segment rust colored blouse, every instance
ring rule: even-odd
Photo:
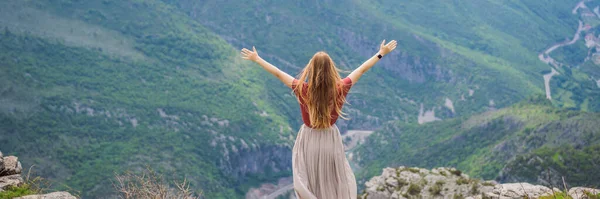
[[[302,119],[305,125],[308,127],[312,128],[310,121],[310,117],[308,111],[308,109],[304,102],[304,100],[300,97],[299,99],[300,103],[300,107],[302,115]],[[347,96],[348,93],[352,85],[352,81],[349,77],[345,77],[347,78],[342,79],[343,87],[341,88],[341,92],[338,92],[340,95]],[[330,124],[331,125],[335,124],[338,118],[338,114],[333,109],[331,114],[332,118]],[[305,97],[307,94],[307,90],[308,84],[305,82],[303,82],[303,91],[302,95]],[[296,89],[295,88],[298,84],[298,80],[294,79],[292,83],[292,89]],[[339,105],[343,106],[343,103]],[[297,93],[296,95],[298,97],[299,97]]]

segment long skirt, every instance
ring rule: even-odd
[[[357,198],[357,187],[355,177],[351,168],[346,158],[341,136],[339,130],[336,125],[323,129],[312,129],[303,124],[298,133],[293,150],[292,156],[294,189],[297,199],[353,199]]]

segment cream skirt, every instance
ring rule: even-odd
[[[357,198],[357,187],[355,177],[349,164],[346,158],[341,136],[339,130],[336,125],[323,129],[312,129],[303,124],[298,133],[293,150],[292,156],[294,189],[298,199],[353,199]]]

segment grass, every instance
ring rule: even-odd
[[[544,196],[539,197],[539,199],[572,199],[574,198],[570,195],[564,192],[556,192],[552,195]],[[587,192],[585,192],[578,195],[580,197],[585,195],[589,199],[600,199],[600,193],[596,194],[594,194]]]
[[[566,193],[562,192],[557,192],[552,195],[544,196],[539,197],[539,199],[574,199]]]
[[[12,198],[24,196],[29,195],[37,194],[40,193],[33,189],[27,184],[23,184],[23,185],[15,187],[16,186],[12,186],[5,189],[5,191],[0,192],[0,199],[12,199]]]
[[[583,193],[587,196],[588,196],[589,199],[600,199],[600,193],[595,194],[587,192]]]
[[[0,192],[0,199],[10,199],[23,196],[47,193],[50,189],[51,185],[51,181],[44,178],[38,176],[34,177],[32,175],[33,169],[32,171],[33,165],[27,170],[27,174],[25,177],[24,181],[21,185],[17,186],[11,186],[6,188],[5,191]]]

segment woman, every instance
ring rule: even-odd
[[[299,75],[299,79],[296,79],[259,57],[255,48],[251,51],[244,48],[241,52],[243,58],[257,63],[280,80],[294,91],[301,108],[303,123],[298,133],[293,150],[292,158],[294,189],[298,199],[354,199],[357,195],[357,187],[354,175],[345,156],[343,144],[339,130],[335,124],[339,115],[343,118],[342,106],[346,102],[345,98],[352,85],[381,58],[396,48],[397,43],[394,39],[386,45],[385,40],[381,43],[379,52],[365,62],[344,79],[340,78],[334,63],[326,52],[317,52]]]

